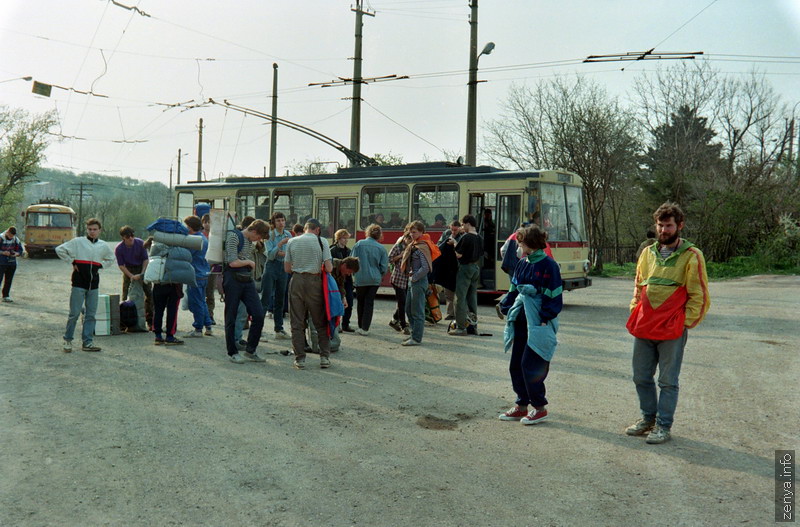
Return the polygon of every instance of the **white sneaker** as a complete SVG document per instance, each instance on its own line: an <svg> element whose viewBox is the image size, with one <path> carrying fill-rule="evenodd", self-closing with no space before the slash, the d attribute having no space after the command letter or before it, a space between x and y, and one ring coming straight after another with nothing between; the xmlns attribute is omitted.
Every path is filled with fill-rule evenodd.
<svg viewBox="0 0 800 527"><path fill-rule="evenodd" d="M62 350L64 353L68 353L72 352L72 341L64 339L63 341Z"/></svg>
<svg viewBox="0 0 800 527"><path fill-rule="evenodd" d="M276 340L291 340L291 338L285 330L275 331L275 336Z"/></svg>
<svg viewBox="0 0 800 527"><path fill-rule="evenodd" d="M229 360L234 363L239 364L243 364L245 361L238 353L233 355L229 356Z"/></svg>
<svg viewBox="0 0 800 527"><path fill-rule="evenodd" d="M192 329L194 330L188 332L183 335L184 338L192 338L200 337L204 336L202 330L198 329Z"/></svg>
<svg viewBox="0 0 800 527"><path fill-rule="evenodd" d="M358 335L365 336L369 336L369 331L361 329L363 328L358 328L354 332Z"/></svg>
<svg viewBox="0 0 800 527"><path fill-rule="evenodd" d="M214 334L212 329L209 325L209 327L206 327L204 334L206 336L214 336Z"/></svg>
<svg viewBox="0 0 800 527"><path fill-rule="evenodd" d="M5 297L3 297L3 302L10 303L14 302L13 301L13 299L9 296Z"/></svg>

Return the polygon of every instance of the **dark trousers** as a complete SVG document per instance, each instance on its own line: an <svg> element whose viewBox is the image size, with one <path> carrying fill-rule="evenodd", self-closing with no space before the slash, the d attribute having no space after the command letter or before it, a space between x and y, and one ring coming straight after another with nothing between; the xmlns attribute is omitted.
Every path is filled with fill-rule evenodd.
<svg viewBox="0 0 800 527"><path fill-rule="evenodd" d="M13 281L13 277L15 273L16 269L16 264L14 265L6 265L0 266L0 281L3 285L2 290L2 297L5 298L9 297L10 293L10 289Z"/></svg>
<svg viewBox="0 0 800 527"><path fill-rule="evenodd" d="M406 307L407 289L403 289L393 286L396 296L397 307L393 315L394 320L400 321L400 326L404 328L408 326L406 319Z"/></svg>
<svg viewBox="0 0 800 527"><path fill-rule="evenodd" d="M354 286L353 282L352 277L347 277L345 281L345 296L348 306L345 311L342 321L342 327L345 328L349 327L353 309L354 297Z"/></svg>
<svg viewBox="0 0 800 527"><path fill-rule="evenodd" d="M538 408L548 404L544 382L548 374L550 362L546 361L527 345L527 320L523 310L514 322L514 338L509 369L513 389L517 396L516 404L523 407L530 404Z"/></svg>
<svg viewBox="0 0 800 527"><path fill-rule="evenodd" d="M264 318L264 311L253 281L247 282L238 282L231 271L224 271L223 276L223 287L225 298L225 337L227 353L230 357L238 353L235 336L235 327L239 303L243 303L251 320L250 328L248 334L246 349L249 353L255 353L262 333Z"/></svg>
<svg viewBox="0 0 800 527"><path fill-rule="evenodd" d="M154 284L152 290L152 294L154 306L153 321L155 336L162 337L162 324L164 312L166 309L166 334L169 338L175 335L177 326L177 319L179 304L182 297L182 286L179 284Z"/></svg>
<svg viewBox="0 0 800 527"><path fill-rule="evenodd" d="M358 327L366 331L368 331L370 327L373 315L374 307L374 302L379 286L356 286Z"/></svg>

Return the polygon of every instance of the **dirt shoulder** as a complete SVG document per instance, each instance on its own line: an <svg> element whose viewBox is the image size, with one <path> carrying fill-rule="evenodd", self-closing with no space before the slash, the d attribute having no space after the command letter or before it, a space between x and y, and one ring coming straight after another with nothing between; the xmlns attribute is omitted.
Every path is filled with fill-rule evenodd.
<svg viewBox="0 0 800 527"><path fill-rule="evenodd" d="M102 353L61 353L60 345L67 314L69 266L57 260L23 260L13 283L14 304L0 304L0 317L5 337L0 354L0 526L126 525L419 526L612 525L655 522L666 525L762 525L773 521L773 450L797 449L798 367L797 338L800 319L800 276L765 276L711 283L712 307L706 321L690 333L681 379L681 392L671 444L653 446L621 433L637 416L637 400L630 376L631 339L624 327L632 284L627 280L596 278L591 288L566 294L557 350L547 383L551 420L534 428L498 421L496 416L514 402L502 346L502 325L491 306L480 307L481 328L493 337L448 337L443 326L426 328L423 347L401 348L401 338L387 325L393 304L380 299L369 337L347 334L330 370L318 370L311 355L307 371L292 370L290 358L269 353L266 363L237 365L226 361L222 333L169 348L153 346L151 333L96 338ZM110 269L102 273L101 293L119 293L121 274ZM276 352L289 344L270 340L261 351ZM179 330L189 330L189 313L180 312Z"/></svg>

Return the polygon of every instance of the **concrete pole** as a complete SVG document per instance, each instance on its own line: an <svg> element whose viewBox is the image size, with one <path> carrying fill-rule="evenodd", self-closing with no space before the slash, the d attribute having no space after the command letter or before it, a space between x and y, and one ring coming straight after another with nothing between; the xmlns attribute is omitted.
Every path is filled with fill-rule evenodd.
<svg viewBox="0 0 800 527"><path fill-rule="evenodd" d="M198 182L202 180L202 147L203 139L202 141L203 133L203 119L200 117L199 122L198 152L197 177L196 179Z"/></svg>
<svg viewBox="0 0 800 527"><path fill-rule="evenodd" d="M177 185L181 185L181 161L182 157L181 153L181 149L179 147L178 151L178 155L177 174Z"/></svg>
<svg viewBox="0 0 800 527"><path fill-rule="evenodd" d="M466 164L470 166L476 166L476 146L477 124L476 120L477 106L477 75L478 53L477 49L478 27L478 0L471 0L470 35L469 68L468 95L467 130L466 139Z"/></svg>
<svg viewBox="0 0 800 527"><path fill-rule="evenodd" d="M271 110L273 119L271 125L270 157L269 166L269 177L273 178L276 177L276 162L277 140L277 123L274 119L277 118L277 105L278 67L277 63L273 63L273 83L272 106L272 110Z"/></svg>
<svg viewBox="0 0 800 527"><path fill-rule="evenodd" d="M360 152L360 135L361 125L360 121L361 109L362 60L363 13L361 0L357 0L355 12L356 16L355 21L355 49L354 54L353 85L351 122L350 149L356 152Z"/></svg>

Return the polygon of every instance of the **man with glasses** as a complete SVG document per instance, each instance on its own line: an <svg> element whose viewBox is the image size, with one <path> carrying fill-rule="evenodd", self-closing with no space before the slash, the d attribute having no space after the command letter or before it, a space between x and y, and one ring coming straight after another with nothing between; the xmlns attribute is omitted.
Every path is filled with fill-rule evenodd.
<svg viewBox="0 0 800 527"><path fill-rule="evenodd" d="M128 292L132 281L138 281L142 285L145 296L145 313L148 329L152 330L153 313L152 292L150 284L145 283L143 278L148 262L148 254L144 247L144 243L142 239L135 237L135 233L132 227L125 225L118 231L123 241L115 248L115 256L119 267L123 274L122 297L123 302L128 298Z"/></svg>

